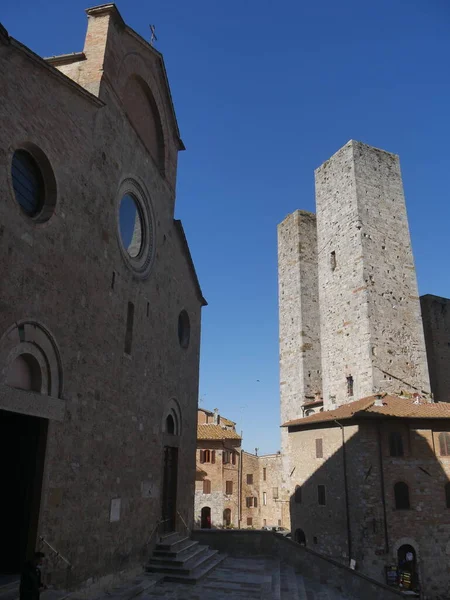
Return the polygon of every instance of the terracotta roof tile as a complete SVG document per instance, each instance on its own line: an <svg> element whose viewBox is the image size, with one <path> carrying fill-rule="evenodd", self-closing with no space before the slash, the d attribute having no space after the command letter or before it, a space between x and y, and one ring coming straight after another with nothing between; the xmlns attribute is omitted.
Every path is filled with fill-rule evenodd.
<svg viewBox="0 0 450 600"><path fill-rule="evenodd" d="M429 402L424 398L404 397L389 395L384 395L367 397L338 407L332 410L317 413L304 418L292 420L287 422L282 425L283 427L298 426L338 420L347 420L355 418L372 418L377 415L398 418L414 418L437 419L445 418L450 419L450 403L442 402L435 403ZM381 397L382 404L379 406L375 406L375 401Z"/></svg>
<svg viewBox="0 0 450 600"><path fill-rule="evenodd" d="M210 440L233 439L239 440L242 438L233 430L225 429L219 425L211 424L203 424L197 426L197 439L202 440Z"/></svg>

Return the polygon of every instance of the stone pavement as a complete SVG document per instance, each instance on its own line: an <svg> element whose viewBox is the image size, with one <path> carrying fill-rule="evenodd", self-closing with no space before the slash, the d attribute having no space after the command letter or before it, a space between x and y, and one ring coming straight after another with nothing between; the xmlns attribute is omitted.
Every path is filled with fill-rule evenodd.
<svg viewBox="0 0 450 600"><path fill-rule="evenodd" d="M350 600L347 596L329 587L311 581L295 573L292 567L287 566L272 558L259 557L255 558L234 558L228 557L206 577L195 585L175 583L158 583L138 596L135 600L253 600Z"/></svg>

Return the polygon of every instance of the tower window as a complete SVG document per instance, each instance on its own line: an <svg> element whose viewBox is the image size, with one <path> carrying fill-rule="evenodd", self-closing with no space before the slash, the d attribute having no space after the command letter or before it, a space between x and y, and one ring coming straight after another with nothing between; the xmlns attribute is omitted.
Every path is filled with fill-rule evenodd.
<svg viewBox="0 0 450 600"><path fill-rule="evenodd" d="M318 485L318 504L324 506L326 505L326 496L325 485Z"/></svg>
<svg viewBox="0 0 450 600"><path fill-rule="evenodd" d="M321 438L319 438L315 440L316 450L316 458L323 458L323 439Z"/></svg>
<svg viewBox="0 0 450 600"><path fill-rule="evenodd" d="M333 250L330 254L330 266L332 271L334 271L335 270L337 265L336 256L336 252L334 251Z"/></svg>
<svg viewBox="0 0 450 600"><path fill-rule="evenodd" d="M352 376L351 375L346 378L347 382L347 394L349 397L354 395L354 381Z"/></svg>
<svg viewBox="0 0 450 600"><path fill-rule="evenodd" d="M441 432L439 435L439 439L440 455L443 456L450 456L450 433L446 432Z"/></svg>
<svg viewBox="0 0 450 600"><path fill-rule="evenodd" d="M399 510L405 510L410 509L409 488L407 484L403 482L397 482L394 486L395 508Z"/></svg>
<svg viewBox="0 0 450 600"><path fill-rule="evenodd" d="M403 443L402 436L400 432L390 432L389 437L389 446L390 456L395 457L400 457L404 455L403 448Z"/></svg>

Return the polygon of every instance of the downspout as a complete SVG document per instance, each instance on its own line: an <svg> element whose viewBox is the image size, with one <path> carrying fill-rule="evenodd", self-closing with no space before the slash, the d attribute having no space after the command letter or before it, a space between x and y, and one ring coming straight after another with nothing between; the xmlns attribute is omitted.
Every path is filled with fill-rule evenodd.
<svg viewBox="0 0 450 600"><path fill-rule="evenodd" d="M242 467L243 453L242 448L239 454L238 475L238 528L241 529L242 513Z"/></svg>
<svg viewBox="0 0 450 600"><path fill-rule="evenodd" d="M343 456L343 463L344 481L345 495L346 515L347 533L348 553L350 562L352 556L352 550L351 533L350 524L349 501L348 494L347 475L346 452L344 431L344 427L339 421L335 420L334 421L341 429L342 438Z"/></svg>
<svg viewBox="0 0 450 600"><path fill-rule="evenodd" d="M384 471L381 438L381 434L380 425L378 421L377 426L378 447L379 453L380 475L380 481L381 495L383 510L384 526L385 548L385 552L388 553L389 551L389 543L388 532L387 519L385 495Z"/></svg>

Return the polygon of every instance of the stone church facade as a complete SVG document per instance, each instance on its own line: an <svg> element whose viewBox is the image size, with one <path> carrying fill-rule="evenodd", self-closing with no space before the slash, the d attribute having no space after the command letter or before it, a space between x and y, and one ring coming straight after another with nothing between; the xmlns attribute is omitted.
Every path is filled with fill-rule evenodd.
<svg viewBox="0 0 450 600"><path fill-rule="evenodd" d="M83 51L43 60L0 28L1 119L0 177L0 441L4 506L1 519L2 541L0 573L18 573L24 560L38 547L54 558L50 545L65 558L50 560L48 578L51 583L72 586L144 563L158 532L193 523L193 508L201 309L205 304L180 220L174 220L177 154L183 150L162 55L124 23L114 4L108 4L87 10L88 28Z"/></svg>
<svg viewBox="0 0 450 600"><path fill-rule="evenodd" d="M450 392L445 361L448 354L448 300L426 296L419 300L398 156L352 141L316 170L316 214L296 211L278 226L280 331L280 382L284 499L290 502L293 534L304 544L356 567L376 579L385 580L384 567L402 566L405 555L414 556L414 586L420 585L427 598L445 598L449 595L448 552L450 494L447 444L450 439Z"/></svg>

